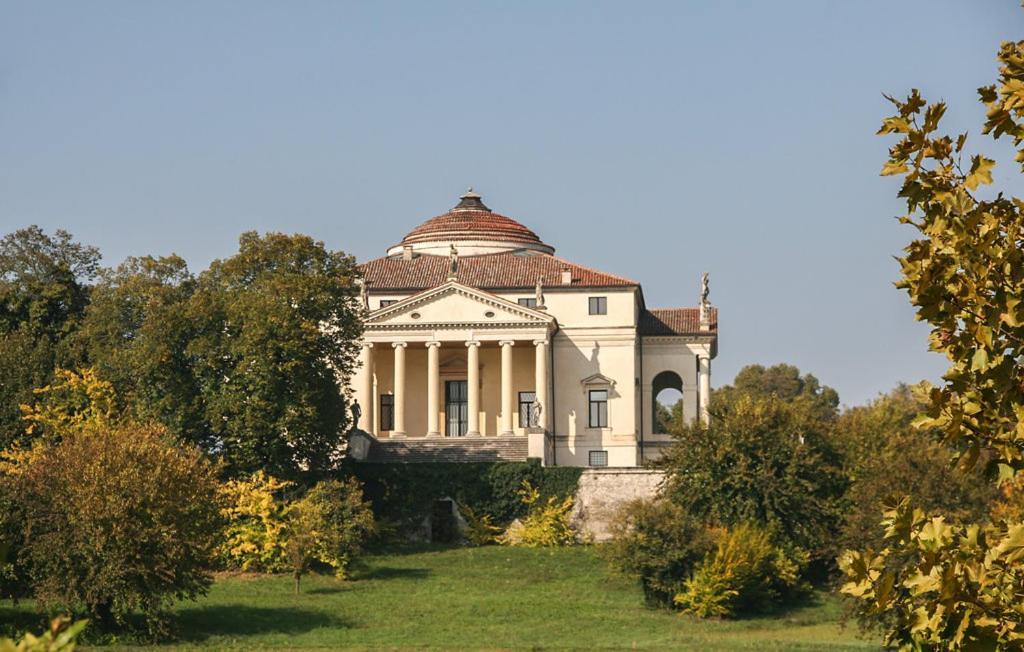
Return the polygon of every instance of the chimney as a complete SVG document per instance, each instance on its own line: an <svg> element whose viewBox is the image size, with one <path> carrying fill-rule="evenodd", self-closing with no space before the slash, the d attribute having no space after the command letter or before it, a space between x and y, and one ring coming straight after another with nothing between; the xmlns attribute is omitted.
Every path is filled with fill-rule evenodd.
<svg viewBox="0 0 1024 652"><path fill-rule="evenodd" d="M402 251L402 259L407 261L413 259L413 247L410 245L404 245Z"/></svg>
<svg viewBox="0 0 1024 652"><path fill-rule="evenodd" d="M572 273L571 269L567 267L563 267L561 271L561 281L562 285L570 285L572 281Z"/></svg>

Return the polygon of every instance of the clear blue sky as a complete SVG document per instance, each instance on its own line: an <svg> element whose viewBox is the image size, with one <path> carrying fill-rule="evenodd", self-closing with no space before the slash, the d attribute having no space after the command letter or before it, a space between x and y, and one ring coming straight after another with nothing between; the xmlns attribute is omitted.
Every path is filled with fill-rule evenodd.
<svg viewBox="0 0 1024 652"><path fill-rule="evenodd" d="M527 223L566 258L640 280L650 307L695 304L700 271L711 272L712 299L721 309L720 353L713 370L715 384L727 383L745 363L791 362L838 389L845 404L860 403L900 381L938 377L944 360L926 351L926 331L892 283L897 275L896 254L913 233L895 222L897 182L877 177L888 143L872 135L888 109L881 92L902 93L914 86L949 102L948 129L972 129L974 144L1000 156L997 182L1021 192L1005 150L976 135L984 113L973 89L995 79L998 41L1024 38L1024 12L1014 0L886 2L380 2L0 2L0 233L34 223L50 230L60 227L101 248L109 266L129 255L179 253L195 271L232 252L243 230L304 232L364 259L379 255L421 220L444 211L470 183L493 209Z"/></svg>

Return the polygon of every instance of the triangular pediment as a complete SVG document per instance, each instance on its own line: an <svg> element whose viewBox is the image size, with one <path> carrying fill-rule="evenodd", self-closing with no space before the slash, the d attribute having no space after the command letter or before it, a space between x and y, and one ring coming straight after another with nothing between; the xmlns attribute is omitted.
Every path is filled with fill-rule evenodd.
<svg viewBox="0 0 1024 652"><path fill-rule="evenodd" d="M522 306L481 290L464 285L454 280L443 285L422 292L370 313L366 321L366 327L390 326L457 325L482 326L493 325L516 326L544 326L553 322L554 318L547 313Z"/></svg>

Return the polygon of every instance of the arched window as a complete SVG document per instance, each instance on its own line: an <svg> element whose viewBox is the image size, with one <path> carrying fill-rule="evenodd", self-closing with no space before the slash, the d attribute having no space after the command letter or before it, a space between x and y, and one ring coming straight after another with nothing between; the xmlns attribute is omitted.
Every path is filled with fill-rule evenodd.
<svg viewBox="0 0 1024 652"><path fill-rule="evenodd" d="M682 392L683 386L681 377L673 371L662 371L655 376L652 382L652 403L651 407L652 421L652 432L656 434L663 434L670 431L670 421L683 418Z"/></svg>

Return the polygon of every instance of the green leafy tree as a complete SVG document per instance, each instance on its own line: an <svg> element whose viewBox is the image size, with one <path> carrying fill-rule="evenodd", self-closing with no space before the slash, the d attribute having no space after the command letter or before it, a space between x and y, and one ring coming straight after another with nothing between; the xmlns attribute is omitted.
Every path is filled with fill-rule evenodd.
<svg viewBox="0 0 1024 652"><path fill-rule="evenodd" d="M784 401L804 403L815 408L824 419L836 416L839 402L838 393L830 387L821 384L819 380L811 374L802 374L796 366L785 364L779 364L768 367L756 364L746 366L739 371L733 383L717 389L713 395L719 403L729 402L743 395L774 396Z"/></svg>
<svg viewBox="0 0 1024 652"><path fill-rule="evenodd" d="M716 525L759 524L821 559L835 554L834 542L841 518L841 501L846 485L839 456L828 438L830 422L822 418L820 408L809 402L787 402L775 396L739 394L730 400L713 402L709 425L697 422L684 425L675 435L675 441L658 464L668 473L664 495L699 518Z"/></svg>
<svg viewBox="0 0 1024 652"><path fill-rule="evenodd" d="M0 239L0 450L28 436L18 406L32 401L32 389L49 384L56 366L78 366L66 347L67 338L77 327L89 298L88 282L96 275L100 257L98 249L75 242L70 234L60 229L50 236L36 225L13 232Z"/></svg>
<svg viewBox="0 0 1024 652"><path fill-rule="evenodd" d="M239 252L230 258L216 261L200 275L187 312L197 331L185 351L191 359L215 452L226 461L229 473L242 474L262 469L278 477L294 477L301 472L333 468L348 416L342 382L354 370L362 317L355 282L358 271L352 256L326 250L323 244L303 235L268 234L263 237L251 232L241 235Z"/></svg>
<svg viewBox="0 0 1024 652"><path fill-rule="evenodd" d="M101 376L112 383L123 407L139 420L159 422L178 439L211 450L210 429L204 420L202 401L187 349L196 332L188 314L188 306L196 281L188 271L185 261L177 256L128 258L115 269L102 270L91 294L91 300L74 340L76 346Z"/></svg>
<svg viewBox="0 0 1024 652"><path fill-rule="evenodd" d="M897 112L884 120L879 133L897 136L881 174L903 176L899 196L907 201L907 213L898 219L919 232L900 259L902 277L897 286L906 290L919 318L931 325L930 346L951 362L941 385L930 390L928 408L916 425L937 429L965 471L982 461L986 469L1007 482L1024 471L1024 224L1024 200L980 190L992 182L993 159L966 151L966 133L953 138L938 131L945 103L928 103L915 89L904 100L890 98ZM848 581L842 591L856 598L861 616L882 620L888 644L906 649L1024 649L1024 524L1000 522L989 525L954 525L904 501L884 514L885 546L880 550L849 552L840 561ZM983 132L996 138L1010 136L1024 171L1024 41L1002 43L998 84L978 89L987 111Z"/></svg>
<svg viewBox="0 0 1024 652"><path fill-rule="evenodd" d="M902 385L866 405L845 410L836 421L831 435L843 454L844 465L851 482L847 497L844 523L840 537L843 546L852 548L871 547L878 549L882 544L883 532L878 528L879 515L901 496L907 495L928 513L942 513L955 522L974 522L985 518L989 505L997 497L996 487L976 472L964 474L950 466L948 449L941 443L941 432L914 427L911 422L925 409L928 385L922 384L913 388Z"/></svg>

